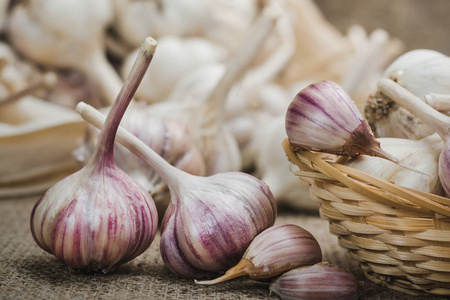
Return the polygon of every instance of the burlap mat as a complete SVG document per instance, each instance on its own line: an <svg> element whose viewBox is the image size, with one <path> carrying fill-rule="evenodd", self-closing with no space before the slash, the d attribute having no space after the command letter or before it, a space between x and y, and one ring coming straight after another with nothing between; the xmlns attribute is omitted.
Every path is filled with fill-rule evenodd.
<svg viewBox="0 0 450 300"><path fill-rule="evenodd" d="M74 272L36 245L31 235L29 227L29 219L32 208L38 198L28 198L24 199L0 200L0 299L279 299L275 294L270 295L268 285L242 278L212 286L198 286L191 280L178 279L165 269L159 253L159 234L148 250L133 261L121 266L113 272L106 274L88 274ZM426 299L427 297L413 297L375 285L365 279L355 262L349 259L346 252L338 246L337 237L328 233L328 223L317 216L281 211L277 220L278 224L290 223L299 225L312 233L317 239L322 247L323 259L349 269L363 282L366 292L358 299ZM436 296L428 299L438 299Z"/></svg>

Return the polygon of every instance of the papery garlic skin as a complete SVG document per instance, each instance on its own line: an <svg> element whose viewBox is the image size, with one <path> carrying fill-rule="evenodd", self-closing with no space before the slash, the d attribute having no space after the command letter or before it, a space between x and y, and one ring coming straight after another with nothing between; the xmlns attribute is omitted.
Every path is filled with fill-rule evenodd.
<svg viewBox="0 0 450 300"><path fill-rule="evenodd" d="M290 224L284 224L271 227L265 230L254 239L245 253L243 258L252 262L255 268L255 272L249 274L250 278L258 277L256 279L272 278L291 269L302 266L315 264L322 260L322 255L320 246L314 236L306 230L298 226Z"/></svg>
<svg viewBox="0 0 450 300"><path fill-rule="evenodd" d="M437 51L425 49L417 49L408 52L398 57L384 72L383 78L388 78L393 80L415 95L423 101L432 94L450 94L450 57L447 56ZM405 109L395 104L391 99L380 93L376 93L369 98L365 108L365 116L377 137L393 137L415 139L421 139L435 132L415 116Z"/></svg>
<svg viewBox="0 0 450 300"><path fill-rule="evenodd" d="M91 164L56 184L46 192L33 208L30 224L33 237L37 244L46 251L53 254L59 259L71 267L78 269L101 270L105 272L112 270L115 266L129 261L141 254L149 247L156 234L158 219L155 205L147 191L130 179L124 172L114 165L104 167L101 174L95 165Z"/></svg>
<svg viewBox="0 0 450 300"><path fill-rule="evenodd" d="M311 85L300 91L288 107L285 126L287 135L291 144L299 148L317 151L320 151L347 156L355 156L361 154L360 145L375 143L372 133L366 122L362 117L356 105L347 93L336 83L329 81L322 81Z"/></svg>
<svg viewBox="0 0 450 300"><path fill-rule="evenodd" d="M397 158L404 165L406 165L422 173L412 171L386 160L377 157L361 156L355 157L348 161L346 165L375 176L381 179L393 182L397 185L439 195L442 193L442 186L440 182L438 174L439 164L439 157L444 147L444 143L437 133L419 140L415 140L395 138L380 138L378 139L383 149Z"/></svg>
<svg viewBox="0 0 450 300"><path fill-rule="evenodd" d="M201 189L195 189L195 185L188 182L184 183L186 187L185 195L172 194L172 201L162 223L161 250L163 261L170 271L180 277L197 279L223 272L237 263L255 236L267 228L273 225L276 217L276 203L267 185L248 174L237 172L229 172L215 175L205 178ZM195 180L202 180L201 176Z"/></svg>
<svg viewBox="0 0 450 300"><path fill-rule="evenodd" d="M450 139L448 139L445 144L444 148L440 154L439 159L438 172L441 184L442 184L444 190L447 195L447 197L450 197L450 179L449 181L450 175Z"/></svg>
<svg viewBox="0 0 450 300"><path fill-rule="evenodd" d="M270 286L270 290L277 294L283 300L315 299L338 300L346 300L356 298L358 291L358 282L352 273L337 266L329 265L326 263L319 263L312 266L303 267L286 272L273 282Z"/></svg>

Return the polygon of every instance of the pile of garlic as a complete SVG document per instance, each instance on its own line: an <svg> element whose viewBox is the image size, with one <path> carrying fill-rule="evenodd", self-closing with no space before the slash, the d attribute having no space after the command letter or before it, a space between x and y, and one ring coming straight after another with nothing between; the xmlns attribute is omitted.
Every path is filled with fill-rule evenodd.
<svg viewBox="0 0 450 300"><path fill-rule="evenodd" d="M361 26L355 25L344 35L329 24L312 0L225 1L221 0L165 1L95 0L86 5L75 0L66 1L60 4L49 0L12 2L9 6L2 2L0 8L0 41L8 50L0 53L0 100L14 98L14 93L19 93L19 99L8 101L8 111L18 111L27 116L0 117L0 145L8 145L9 152L2 152L0 163L7 166L0 178L0 197L10 197L40 193L63 176L84 165L88 157L84 143L83 122L71 111L80 99L98 108L109 107L114 100L144 38L150 35L159 41L158 52L153 63L154 72L148 72L135 95L131 108L146 106L150 115L164 116L171 122L183 115L200 120L202 130L188 128L198 147L204 152L207 168L212 172L236 170L248 172L266 181L274 192L277 201L302 210L317 210L316 206L310 199L306 184L299 184L291 175L292 166L286 161L280 143L286 136L281 122L290 101L301 87L318 80L332 80L342 84L362 108L368 91L372 90L386 65L402 51L402 43L380 29L368 34ZM262 43L246 64L240 62L242 69L226 84L220 84L220 80L251 34L250 30L264 11L270 11L275 19L273 27L255 34L265 34ZM47 128L39 139L29 139L27 149L36 151L44 139L61 140L66 137L57 128L74 125L80 130L70 132L71 144L54 143L48 151L48 156L65 157L66 163L34 158L12 139L22 134L34 134L30 127ZM217 109L220 117L207 110L201 113L195 99L207 99L211 93L221 94L223 99ZM36 115L30 112L37 109L27 104L31 98L60 115L65 118ZM34 175L22 175L25 165L5 163L13 151L18 160L36 161L27 170ZM50 72L57 76L51 87L38 85L40 79ZM11 64L11 54L21 62L14 64L14 73L2 65ZM210 152L229 149L215 161ZM160 105L167 102L173 103L162 110ZM4 92L3 85L7 81L8 87Z"/></svg>
<svg viewBox="0 0 450 300"><path fill-rule="evenodd" d="M381 138L382 132L391 132L375 122L386 107L393 107L386 81L380 81L378 92L367 100L381 77L390 78L437 109L449 111L448 75L445 71L448 57L439 53L422 50L405 54L388 66L403 50L402 43L380 29L368 34L358 25L352 26L344 36L325 20L312 0L268 0L264 1L188 0L167 1L93 0L88 3L72 0L59 3L48 0L13 2L8 8L0 2L0 162L0 198L47 192L37 203L32 216L32 233L38 245L73 267L109 271L141 254L152 241L161 220L161 254L166 267L179 277L202 279L227 273L218 281L197 282L205 284L246 275L255 280L275 279L270 288L281 297L306 297L313 287L321 289L319 297L328 298L339 290L343 297L355 296L359 287L352 274L321 262L320 248L313 236L301 228L282 241L274 223L277 213L277 203L305 210L317 211L317 205L310 199L308 183L299 180L280 145L287 136L294 147L350 156L348 165L404 186L438 194L442 193L441 175L450 171L441 166L438 157L449 148L434 131L447 138L443 129L430 124L416 140ZM103 242L108 243L108 233L94 226L96 217L106 220L99 209L88 209L92 198L96 207L107 206L113 212L124 215L126 233L117 235L125 251L102 253ZM85 235L97 235L95 248L86 243L75 250L50 233L54 230L69 232L75 243ZM403 118L415 124L422 123L399 109L389 124ZM158 45L149 73L145 71L152 60L139 44L152 44L151 58ZM103 185L116 192L109 202L103 202ZM81 233L72 231L72 211L82 228ZM73 191L70 199L59 199L60 193L68 187ZM324 277L336 279L333 285L321 286ZM420 71L428 62L430 74L423 77ZM105 128L99 133L105 118L97 109L108 114ZM299 284L303 280L311 282L309 288ZM291 250L292 243L303 251ZM291 256L279 256L285 249ZM56 206L58 217L50 213ZM92 125L87 125L74 110ZM61 178L78 170L72 177Z"/></svg>

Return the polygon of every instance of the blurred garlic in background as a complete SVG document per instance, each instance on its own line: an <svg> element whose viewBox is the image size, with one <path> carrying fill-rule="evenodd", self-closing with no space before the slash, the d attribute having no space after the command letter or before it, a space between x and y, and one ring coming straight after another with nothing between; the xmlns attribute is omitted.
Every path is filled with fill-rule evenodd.
<svg viewBox="0 0 450 300"><path fill-rule="evenodd" d="M224 62L228 55L228 51L221 46L207 39L198 37L179 37L172 35L167 35L161 37L158 41L158 53L155 57L152 63L153 72L148 72L144 78L136 93L136 98L151 103L164 101L184 75L190 74L195 70L211 63L220 62ZM136 49L126 57L121 68L121 74L127 74L131 68L138 50Z"/></svg>
<svg viewBox="0 0 450 300"><path fill-rule="evenodd" d="M446 95L450 95L450 58L447 56L437 51L424 49L418 49L407 52L396 59L384 72L383 78L388 78L393 80L418 97L423 101L431 100L437 94ZM377 92L369 97L365 109L365 116L372 128L375 134L380 137L394 137L414 139L420 139L433 133L433 130L412 114L381 93Z"/></svg>
<svg viewBox="0 0 450 300"><path fill-rule="evenodd" d="M109 0L99 0L84 2L73 0L61 1L38 0L21 2L13 7L7 26L8 39L19 52L35 62L49 68L67 68L77 70L87 75L101 91L104 101L109 104L113 102L122 84L122 80L106 57L104 39L107 26L111 23L113 15L112 5Z"/></svg>

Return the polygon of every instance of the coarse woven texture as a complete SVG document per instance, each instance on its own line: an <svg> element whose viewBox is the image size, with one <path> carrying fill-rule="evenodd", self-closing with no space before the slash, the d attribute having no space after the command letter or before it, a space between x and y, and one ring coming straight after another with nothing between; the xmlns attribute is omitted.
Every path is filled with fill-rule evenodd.
<svg viewBox="0 0 450 300"><path fill-rule="evenodd" d="M38 198L0 200L0 299L279 299L275 294L270 295L267 283L261 283L242 278L211 286L196 285L192 280L178 279L165 269L159 253L159 234L148 250L143 255L107 274L90 274L74 272L37 246L31 235L29 227L29 219L32 208ZM366 280L355 261L349 258L346 251L338 246L337 238L329 233L328 223L317 216L281 211L275 224L297 224L309 231L315 236L322 248L323 260L350 269L364 284L364 292L359 299L441 299L438 297L414 297L378 286Z"/></svg>

